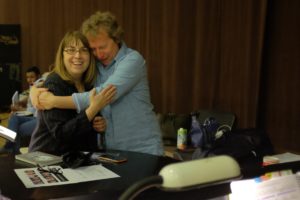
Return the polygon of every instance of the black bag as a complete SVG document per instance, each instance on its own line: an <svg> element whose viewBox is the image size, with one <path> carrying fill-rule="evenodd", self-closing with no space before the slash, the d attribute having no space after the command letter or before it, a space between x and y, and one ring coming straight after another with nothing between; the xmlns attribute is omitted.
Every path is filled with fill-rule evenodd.
<svg viewBox="0 0 300 200"><path fill-rule="evenodd" d="M192 146L197 148L206 149L210 148L213 144L214 143L216 134L220 125L219 124L215 118L211 117L205 119L204 123L202 125L197 119L197 114L192 114L191 128L189 134Z"/></svg>
<svg viewBox="0 0 300 200"><path fill-rule="evenodd" d="M86 152L76 151L70 151L72 152L68 152L63 155L63 165L64 167L73 168L77 168L83 166L87 166L92 165L99 164L99 161L96 160L91 158L92 152L84 153Z"/></svg>
<svg viewBox="0 0 300 200"><path fill-rule="evenodd" d="M239 129L237 130L224 132L222 136L214 142L212 147L203 151L199 149L196 150L193 155L193 159L202 158L217 155L228 155L236 159L237 161L242 162L245 160L253 158L260 161L262 160L263 156L272 154L274 153L272 144L271 144L270 140L267 135L264 131L252 128L254 129Z"/></svg>

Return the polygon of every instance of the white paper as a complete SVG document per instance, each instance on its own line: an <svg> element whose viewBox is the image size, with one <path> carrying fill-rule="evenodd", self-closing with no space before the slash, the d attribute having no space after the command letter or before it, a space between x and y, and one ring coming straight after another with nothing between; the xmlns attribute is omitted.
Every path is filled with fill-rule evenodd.
<svg viewBox="0 0 300 200"><path fill-rule="evenodd" d="M17 133L5 127L0 125L0 136L1 136L13 142L14 142L17 134L15 134Z"/></svg>
<svg viewBox="0 0 300 200"><path fill-rule="evenodd" d="M105 179L114 178L120 177L120 176L109 170L104 167L100 164L101 165L95 165L77 168L78 169L72 169L68 168L63 170L60 166L50 166L50 168L54 168L59 169L64 173L60 174L56 174L45 172L41 172L35 168L31 168L15 169L15 172L21 180L27 189L28 188L41 187L59 185L70 184L89 181Z"/></svg>
<svg viewBox="0 0 300 200"><path fill-rule="evenodd" d="M278 158L280 163L292 162L296 161L300 161L300 155L295 154L288 152L286 152L286 153L274 155L272 156Z"/></svg>
<svg viewBox="0 0 300 200"><path fill-rule="evenodd" d="M12 98L12 105L16 105L17 104L19 100L19 95L17 90L13 95Z"/></svg>
<svg viewBox="0 0 300 200"><path fill-rule="evenodd" d="M293 175L288 175L277 177L261 182L256 182L254 179L237 181L232 182L230 185L232 193L229 199L236 200L241 200L239 199L248 200L288 200L286 199L293 200L300 200L300 179L299 175L291 174Z"/></svg>

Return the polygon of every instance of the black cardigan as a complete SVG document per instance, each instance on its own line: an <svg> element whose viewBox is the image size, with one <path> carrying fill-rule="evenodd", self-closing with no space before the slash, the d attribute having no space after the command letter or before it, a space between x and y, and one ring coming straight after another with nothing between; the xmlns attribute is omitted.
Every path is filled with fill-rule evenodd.
<svg viewBox="0 0 300 200"><path fill-rule="evenodd" d="M87 151L93 151L97 149L97 135L96 131L92 128L92 123L88 121L85 110L78 114L76 110L68 109L55 109L40 111L38 112L37 121L38 121L36 129L33 133L29 147L29 151L40 151L47 152L52 154L61 155L67 152L76 150ZM56 96L69 96L76 92L78 92L75 86L61 79L59 75L55 73L51 73L48 77L44 84L46 88Z"/></svg>

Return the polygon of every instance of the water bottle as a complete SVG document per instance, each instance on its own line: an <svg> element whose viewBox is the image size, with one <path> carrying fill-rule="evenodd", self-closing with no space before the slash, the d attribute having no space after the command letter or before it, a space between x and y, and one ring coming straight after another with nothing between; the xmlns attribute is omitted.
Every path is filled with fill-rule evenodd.
<svg viewBox="0 0 300 200"><path fill-rule="evenodd" d="M198 147L202 148L203 144L204 135L203 130L197 119L197 117L196 113L192 113L192 117L190 133L191 143L193 147L198 148Z"/></svg>
<svg viewBox="0 0 300 200"><path fill-rule="evenodd" d="M187 130L183 128L179 128L177 132L177 148L181 150L183 150L187 148Z"/></svg>

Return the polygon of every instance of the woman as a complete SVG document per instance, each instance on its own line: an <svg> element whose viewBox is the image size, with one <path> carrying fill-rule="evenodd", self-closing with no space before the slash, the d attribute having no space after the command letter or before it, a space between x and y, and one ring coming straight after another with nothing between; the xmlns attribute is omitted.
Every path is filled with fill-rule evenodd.
<svg viewBox="0 0 300 200"><path fill-rule="evenodd" d="M111 101L116 91L115 87L109 86L96 95L95 88L90 93L90 98L91 104L87 109L79 113L71 109L56 109L39 111L38 116L38 125L32 136L29 148L29 151L41 151L57 155L61 155L67 152L78 150L87 151L92 151L97 149L97 134L104 131L106 125L104 119L100 117L95 117L100 110ZM78 31L69 32L65 35L60 44L56 56L55 65L53 70L48 76L44 84L50 92L56 95L67 96L75 92L82 92L91 89L96 77L96 72L95 61L90 51L87 39Z"/></svg>

